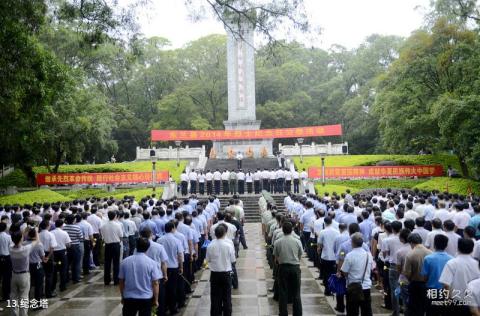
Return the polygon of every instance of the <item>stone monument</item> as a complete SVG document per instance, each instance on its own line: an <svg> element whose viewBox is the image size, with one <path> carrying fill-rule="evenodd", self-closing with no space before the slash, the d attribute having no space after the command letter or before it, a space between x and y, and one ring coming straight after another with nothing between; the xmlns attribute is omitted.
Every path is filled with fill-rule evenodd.
<svg viewBox="0 0 480 316"><path fill-rule="evenodd" d="M231 23L226 27L227 35L227 66L228 88L228 120L223 122L226 130L256 130L260 129L261 121L256 119L255 86L255 70L254 27L251 22L243 20L238 23ZM213 141L213 147L217 154L218 158L226 158L230 150L236 152L240 151L244 154L253 151L253 157L259 157L266 151L270 157L273 153L272 139L260 139L256 140L241 140Z"/></svg>

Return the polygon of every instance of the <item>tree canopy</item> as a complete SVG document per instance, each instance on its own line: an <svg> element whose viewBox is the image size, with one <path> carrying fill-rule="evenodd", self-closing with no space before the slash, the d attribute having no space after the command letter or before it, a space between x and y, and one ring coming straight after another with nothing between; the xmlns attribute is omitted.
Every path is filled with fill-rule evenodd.
<svg viewBox="0 0 480 316"><path fill-rule="evenodd" d="M0 159L3 164L15 164L31 175L32 165L46 165L54 172L61 163L105 161L114 153L118 160L134 160L136 146L150 146L149 132L152 128L165 129L223 129L223 122L227 117L226 36L213 34L191 42L180 48L172 48L168 39L156 37L146 38L139 33L134 17L135 8L143 4L143 0L132 1L131 6L118 9L114 1L94 0L5 0L0 2L0 43L2 50L0 57L0 110L2 114L0 137L3 148ZM257 116L262 122L262 128L289 127L342 123L345 135L327 141L349 141L350 153L417 153L421 150L435 152L451 151L461 159L463 174L468 175L469 164L477 172L480 165L479 81L480 59L478 4L473 0L438 0L432 2L431 12L426 16L425 25L406 38L373 34L355 49L335 45L327 50L306 46L301 43L276 39L256 48L256 88ZM192 13L201 12L203 7L218 11L219 18L233 14L253 18L259 32L268 38L279 25L290 25L304 31L309 28L300 1L272 1L271 5L256 7L253 1L244 1L244 6L237 6L237 1L187 0L186 4L195 5ZM311 140L323 142L328 140L319 138Z"/></svg>

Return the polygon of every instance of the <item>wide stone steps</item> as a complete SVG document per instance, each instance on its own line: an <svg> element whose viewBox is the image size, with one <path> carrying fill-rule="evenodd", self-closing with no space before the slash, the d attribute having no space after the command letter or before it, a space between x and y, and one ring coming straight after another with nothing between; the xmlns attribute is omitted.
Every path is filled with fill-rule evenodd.
<svg viewBox="0 0 480 316"><path fill-rule="evenodd" d="M259 209L258 202L261 196L262 195L243 195L239 197L243 202L246 222L261 222L261 219ZM283 209L283 200L285 197L285 195L277 194L272 196L273 200L279 209ZM220 196L218 197L220 201L222 210L228 206L229 200L233 197L230 195L225 196Z"/></svg>

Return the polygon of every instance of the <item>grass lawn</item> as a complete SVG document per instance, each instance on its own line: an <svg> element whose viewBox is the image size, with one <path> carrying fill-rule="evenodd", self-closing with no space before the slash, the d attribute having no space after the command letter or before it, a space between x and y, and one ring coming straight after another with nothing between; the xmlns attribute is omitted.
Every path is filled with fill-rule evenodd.
<svg viewBox="0 0 480 316"><path fill-rule="evenodd" d="M434 178L427 178L411 179L407 178L399 179L376 179L342 180L328 180L326 186L322 188L321 184L315 184L316 190L322 194L325 192L331 192L343 193L347 188L354 192L365 189L376 188L398 188L428 190L448 191L452 193L467 194L470 188L475 194L480 194L480 182L467 179L451 179L447 177L436 177ZM460 165L456 156L445 154L438 154L434 155L343 155L325 156L325 166L330 167L370 166L384 160L393 161L401 165L422 165L439 164L443 166L446 172L448 164L460 171ZM298 170L305 168L307 171L309 167L321 167L321 158L318 156L312 157L303 157L303 164L300 160L300 156L292 158Z"/></svg>
<svg viewBox="0 0 480 316"><path fill-rule="evenodd" d="M436 178L414 179L390 179L368 180L351 180L343 181L329 180L324 188L320 183L314 185L318 195L327 192L331 193L335 192L339 194L343 193L349 188L353 194L364 189L394 188L397 189L417 189L427 191L438 190L442 192L447 191L451 193L456 193L466 195L471 190L474 194L479 195L480 193L480 182L467 179L454 179L446 177L434 177Z"/></svg>
<svg viewBox="0 0 480 316"><path fill-rule="evenodd" d="M79 173L90 172L94 173L111 172L142 172L151 171L152 163L148 161L142 161L140 162L125 162L125 163L86 165L61 165L59 168L59 173ZM19 187L28 187L30 186L26 177L22 170L15 169L12 173L0 180L0 187L16 186ZM168 170L175 181L179 181L180 175L185 168L188 162L186 161L180 161L179 167L177 167L176 162L172 160L164 161L163 160L156 163L157 170ZM48 173L47 167L43 166L33 167L34 173Z"/></svg>
<svg viewBox="0 0 480 316"><path fill-rule="evenodd" d="M375 165L377 162L387 160L396 162L400 165L420 165L441 164L446 171L448 165L452 165L456 169L460 171L460 165L456 156L443 154L438 154L436 155L341 155L325 156L325 165L328 167L338 167L361 166L368 166ZM309 156L303 158L303 164L300 160L300 157L294 157L295 166L300 170L304 168L308 170L309 167L321 167L321 158L318 156L313 157Z"/></svg>
<svg viewBox="0 0 480 316"><path fill-rule="evenodd" d="M4 205L7 204L18 204L22 205L27 204L32 204L35 202L48 202L52 203L57 202L71 201L77 199L82 199L93 196L98 197L110 197L112 196L117 199L123 199L124 195L134 196L137 201L148 195L152 195L153 191L151 188L138 188L134 189L119 189L113 192L108 192L101 189L87 189L75 191L55 191L47 189L42 189L20 193L12 195L0 196L0 204ZM164 188L157 188L156 191L157 197L161 197Z"/></svg>
<svg viewBox="0 0 480 316"><path fill-rule="evenodd" d="M18 204L22 205L27 204L33 204L33 202L41 202L39 203L48 202L58 202L69 201L69 198L61 194L48 189L41 189L39 190L24 192L12 195L0 196L0 204L4 205L7 204Z"/></svg>

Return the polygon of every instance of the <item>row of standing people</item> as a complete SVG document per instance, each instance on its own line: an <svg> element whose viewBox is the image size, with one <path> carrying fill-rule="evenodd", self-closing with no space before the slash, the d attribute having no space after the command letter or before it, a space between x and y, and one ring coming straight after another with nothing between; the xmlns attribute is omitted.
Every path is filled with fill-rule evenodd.
<svg viewBox="0 0 480 316"><path fill-rule="evenodd" d="M22 208L17 205L0 208L2 219L0 226L0 256L2 287L2 298L19 302L28 298L31 288L34 293L33 298L39 302L57 296L56 290L65 291L70 282L74 284L81 281L91 270L100 266L102 254L104 254L104 282L106 286L111 284L120 285L126 315L131 315L138 305L139 290L132 292L125 282L131 286L132 279L126 280L132 275L136 275L136 271L124 272L133 267L121 266L126 259L136 253L137 244L140 239L149 240L147 247L146 254L157 262L162 282L157 282L158 293L153 295L157 290L151 288L157 315L165 315L167 308L172 315L185 304L186 295L192 291L190 287L194 280L194 273L201 268L206 254L205 241L214 238L214 221L219 221L217 214L220 207L220 201L214 197L200 201L193 196L183 201L159 201L153 198L143 199L140 204L129 198L119 201L109 200L102 204L95 200L69 203L61 205L45 205L36 204ZM238 232L233 239L237 256L240 244L247 248L243 232L243 210L239 200L232 199L229 204L227 219ZM17 306L13 311L15 315L26 315L29 306ZM160 251L158 247L163 247L164 251ZM181 250L177 257L176 250ZM175 243L171 243L173 235ZM138 277L135 282L142 279ZM30 244L36 247L26 246Z"/></svg>
<svg viewBox="0 0 480 316"><path fill-rule="evenodd" d="M184 196L189 193L194 194L198 193L202 195L206 193L208 195L214 194L219 195L221 191L224 195L235 194L253 193L258 194L263 190L273 193L280 193L289 192L300 193L301 180L304 184L308 176L304 168L301 172L281 168L279 169L258 169L253 172L249 170L247 172L240 169L236 171L232 170L225 170L222 172L218 169L214 171L208 170L205 174L201 171L192 171L188 173L185 170L180 177L180 193Z"/></svg>

